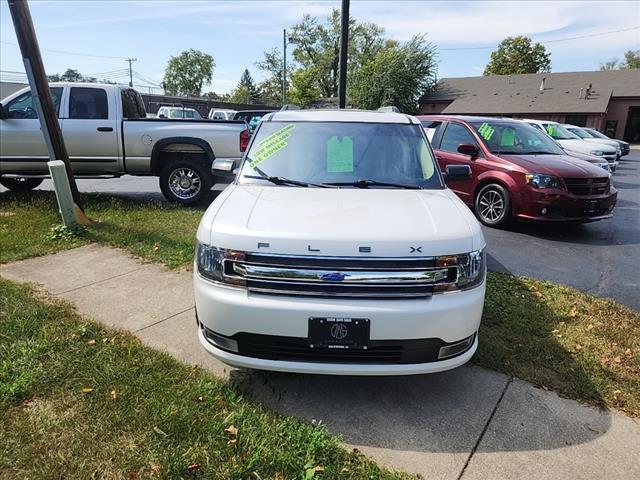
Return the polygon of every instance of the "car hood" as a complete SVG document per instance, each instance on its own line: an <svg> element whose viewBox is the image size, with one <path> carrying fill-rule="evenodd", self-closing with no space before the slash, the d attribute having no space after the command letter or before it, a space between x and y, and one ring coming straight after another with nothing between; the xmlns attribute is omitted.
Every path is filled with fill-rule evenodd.
<svg viewBox="0 0 640 480"><path fill-rule="evenodd" d="M520 166L525 169L530 173L540 173L569 178L578 178L601 177L608 175L603 169L587 161L582 160L566 155L501 155L502 158Z"/></svg>
<svg viewBox="0 0 640 480"><path fill-rule="evenodd" d="M575 139L568 139L566 140L556 140L561 144L564 149L576 151L583 153L589 153L595 150L599 150L609 154L616 154L616 148L602 143L596 142L588 142L583 140Z"/></svg>
<svg viewBox="0 0 640 480"><path fill-rule="evenodd" d="M618 142L614 140L610 140L595 138L585 138L584 141L591 143L598 143L611 147L617 150L620 146L619 142Z"/></svg>
<svg viewBox="0 0 640 480"><path fill-rule="evenodd" d="M479 224L468 208L449 190L345 189L305 188L275 186L231 185L210 207L202 221L198 234L198 239L218 247L253 252L295 255L401 257L442 255L468 252L484 247L484 241Z"/></svg>

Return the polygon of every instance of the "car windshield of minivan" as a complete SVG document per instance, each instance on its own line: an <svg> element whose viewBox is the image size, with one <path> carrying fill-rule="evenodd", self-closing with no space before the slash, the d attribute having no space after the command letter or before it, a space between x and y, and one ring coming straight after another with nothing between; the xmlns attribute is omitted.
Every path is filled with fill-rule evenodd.
<svg viewBox="0 0 640 480"><path fill-rule="evenodd" d="M244 161L240 183L269 183L279 185L303 187L377 188L444 188L432 155L419 125L379 123L332 122L276 122L262 122L258 130Z"/></svg>
<svg viewBox="0 0 640 480"><path fill-rule="evenodd" d="M488 149L494 154L498 155L503 154L527 154L531 155L538 154L563 155L564 151L552 140L546 135L530 125L520 122L510 122L485 120L471 123L471 124L485 144Z"/></svg>
<svg viewBox="0 0 640 480"><path fill-rule="evenodd" d="M552 124L543 124L546 131L553 139L558 140L570 140L579 139L581 138L572 133L565 128L558 124Z"/></svg>

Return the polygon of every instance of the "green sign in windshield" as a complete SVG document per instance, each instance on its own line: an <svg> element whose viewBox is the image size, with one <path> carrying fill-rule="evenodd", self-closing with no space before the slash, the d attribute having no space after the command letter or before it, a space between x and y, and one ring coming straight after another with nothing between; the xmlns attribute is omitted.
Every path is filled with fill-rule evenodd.
<svg viewBox="0 0 640 480"><path fill-rule="evenodd" d="M348 172L353 172L353 142L351 138L347 136L342 137L341 141L337 136L331 136L327 143L327 172L331 173Z"/></svg>

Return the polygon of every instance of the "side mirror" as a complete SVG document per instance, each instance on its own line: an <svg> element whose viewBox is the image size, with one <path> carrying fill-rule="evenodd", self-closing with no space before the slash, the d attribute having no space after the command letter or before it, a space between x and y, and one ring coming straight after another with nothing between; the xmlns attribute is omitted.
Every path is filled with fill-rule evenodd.
<svg viewBox="0 0 640 480"><path fill-rule="evenodd" d="M444 174L445 179L449 181L455 181L470 180L472 177L472 173L471 168L467 165L448 165Z"/></svg>
<svg viewBox="0 0 640 480"><path fill-rule="evenodd" d="M167 115L161 114L157 117L160 118L169 118L166 116Z"/></svg>
<svg viewBox="0 0 640 480"><path fill-rule="evenodd" d="M8 118L8 112L3 104L0 103L0 119L4 119Z"/></svg>
<svg viewBox="0 0 640 480"><path fill-rule="evenodd" d="M479 152L479 150L477 146L473 144L460 144L457 149L459 153L473 157L477 157Z"/></svg>

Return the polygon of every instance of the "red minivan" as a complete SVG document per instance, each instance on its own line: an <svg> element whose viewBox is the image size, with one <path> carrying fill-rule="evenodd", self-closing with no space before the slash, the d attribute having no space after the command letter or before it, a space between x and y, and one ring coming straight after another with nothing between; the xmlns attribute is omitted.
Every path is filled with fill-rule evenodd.
<svg viewBox="0 0 640 480"><path fill-rule="evenodd" d="M484 225L496 227L503 226L513 219L552 222L590 222L611 217L617 198L617 192L611 184L610 174L602 169L589 163L569 156L550 138L524 122L507 118L474 117L468 116L431 116L418 116L435 152L437 160L443 173L449 165L468 165L471 169L471 177L460 179L452 178L446 183L463 201L475 211L478 218Z"/></svg>

